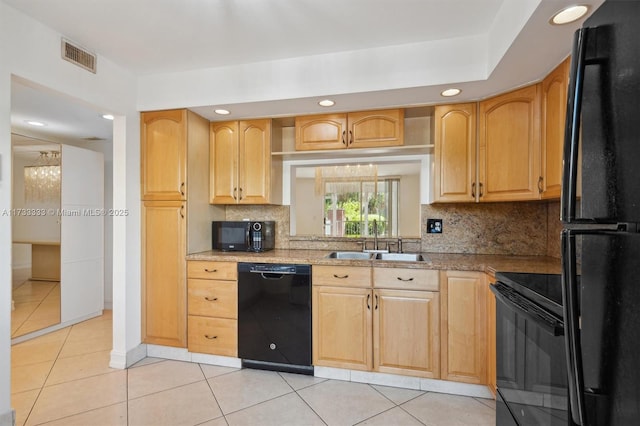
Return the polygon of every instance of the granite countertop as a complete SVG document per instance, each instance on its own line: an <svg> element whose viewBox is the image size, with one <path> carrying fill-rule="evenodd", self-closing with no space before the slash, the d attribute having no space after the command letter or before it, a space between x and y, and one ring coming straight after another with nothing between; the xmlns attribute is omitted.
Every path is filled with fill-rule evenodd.
<svg viewBox="0 0 640 426"><path fill-rule="evenodd" d="M560 259L546 256L520 256L440 253L420 253L425 257L425 261L414 262L406 261L363 260L345 259L335 259L326 257L333 250L298 250L277 249L261 253L241 252L206 251L187 255L187 260L223 261L265 263L300 263L316 265L372 266L451 270L480 271L495 276L495 272L525 272L534 273L557 274L561 272Z"/></svg>

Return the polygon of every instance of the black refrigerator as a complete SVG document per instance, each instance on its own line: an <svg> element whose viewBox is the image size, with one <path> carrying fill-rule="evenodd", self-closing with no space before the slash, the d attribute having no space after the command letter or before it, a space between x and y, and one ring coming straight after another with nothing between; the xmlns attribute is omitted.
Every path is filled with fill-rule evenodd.
<svg viewBox="0 0 640 426"><path fill-rule="evenodd" d="M575 34L569 87L564 152L564 168L561 204L562 236L562 274L565 327L566 360L568 369L571 418L577 425L640 425L640 235L639 231L640 221L640 0L606 0ZM577 186L581 176L581 191Z"/></svg>

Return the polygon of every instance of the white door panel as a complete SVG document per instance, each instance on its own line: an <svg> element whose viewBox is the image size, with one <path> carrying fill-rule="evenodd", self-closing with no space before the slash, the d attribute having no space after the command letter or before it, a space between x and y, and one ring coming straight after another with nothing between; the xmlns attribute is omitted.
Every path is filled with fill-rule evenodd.
<svg viewBox="0 0 640 426"><path fill-rule="evenodd" d="M91 315L102 312L104 301L104 172L104 159L101 153L62 144L61 225L61 319L62 323L82 320Z"/></svg>

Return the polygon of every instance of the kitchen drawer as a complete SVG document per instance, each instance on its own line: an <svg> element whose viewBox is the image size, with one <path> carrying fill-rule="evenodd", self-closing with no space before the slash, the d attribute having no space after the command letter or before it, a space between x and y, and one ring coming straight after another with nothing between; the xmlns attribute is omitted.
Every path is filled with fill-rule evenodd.
<svg viewBox="0 0 640 426"><path fill-rule="evenodd" d="M229 319L202 317L200 316L188 315L188 349L191 352L237 357L237 320Z"/></svg>
<svg viewBox="0 0 640 426"><path fill-rule="evenodd" d="M373 280L375 288L403 289L412 290L416 290L439 291L439 271L435 270L402 268L383 268L373 267Z"/></svg>
<svg viewBox="0 0 640 426"><path fill-rule="evenodd" d="M346 286L351 287L363 287L367 288L371 287L371 267L331 266L317 265L312 267L312 285Z"/></svg>
<svg viewBox="0 0 640 426"><path fill-rule="evenodd" d="M216 317L233 319L237 319L237 282L232 281L195 279L191 278L188 281L188 315L194 315Z"/></svg>
<svg viewBox="0 0 640 426"><path fill-rule="evenodd" d="M229 280L237 280L237 262L203 261L187 261L187 277L190 278L208 279Z"/></svg>

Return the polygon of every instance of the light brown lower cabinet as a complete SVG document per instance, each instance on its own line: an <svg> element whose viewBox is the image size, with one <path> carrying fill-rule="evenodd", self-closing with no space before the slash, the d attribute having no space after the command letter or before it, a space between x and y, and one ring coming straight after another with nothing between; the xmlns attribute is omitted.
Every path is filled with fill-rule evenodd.
<svg viewBox="0 0 640 426"><path fill-rule="evenodd" d="M441 379L446 380L478 384L487 384L487 297L484 273L464 271L441 271L441 278L441 366Z"/></svg>
<svg viewBox="0 0 640 426"><path fill-rule="evenodd" d="M178 347L187 347L187 325L185 261L186 249L186 209L184 201L143 201L142 206L142 302L142 340L146 343Z"/></svg>
<svg viewBox="0 0 640 426"><path fill-rule="evenodd" d="M371 290L364 288L314 286L312 301L313 359L314 365L370 371L373 365L372 358L372 329Z"/></svg>
<svg viewBox="0 0 640 426"><path fill-rule="evenodd" d="M496 368L496 301L495 296L490 289L490 284L495 283L495 278L489 275L485 275L486 282L485 286L487 297L487 384L494 397L496 396L497 383Z"/></svg>
<svg viewBox="0 0 640 426"><path fill-rule="evenodd" d="M439 378L440 367L439 296L438 292L377 289L373 292L374 325L373 329L374 341L374 371L432 378Z"/></svg>
<svg viewBox="0 0 640 426"><path fill-rule="evenodd" d="M187 345L189 351L193 352L236 357L237 353L238 342L237 311L238 302L237 293L237 262L189 261L187 265L188 320Z"/></svg>
<svg viewBox="0 0 640 426"><path fill-rule="evenodd" d="M390 288L371 288L370 275L363 272L363 268L347 268L337 272L331 267L315 266L313 273L319 283L329 282L326 277L343 277L340 282L359 276L359 280L350 281L360 287L342 287L326 285L314 285L312 313L313 323L313 365L400 374L431 378L438 378L440 373L440 342L438 276L430 277L428 271L417 269L373 268L374 286L389 284ZM421 291L394 288L402 281L404 286L413 286ZM425 287L437 291L422 291Z"/></svg>

